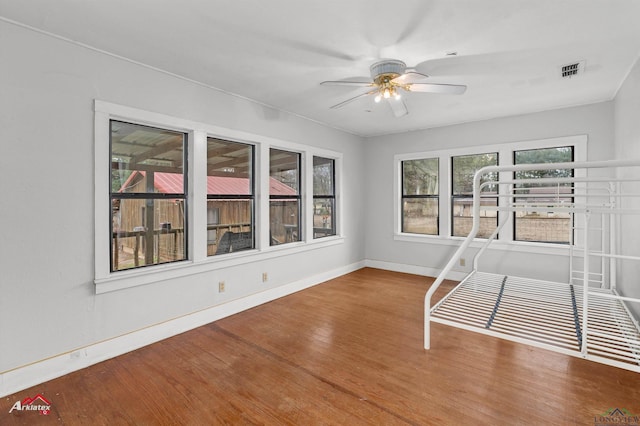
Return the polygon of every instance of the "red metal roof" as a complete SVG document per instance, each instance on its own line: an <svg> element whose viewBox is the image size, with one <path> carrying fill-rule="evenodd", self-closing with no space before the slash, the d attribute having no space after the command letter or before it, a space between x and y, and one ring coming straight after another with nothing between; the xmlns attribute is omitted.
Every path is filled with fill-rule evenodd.
<svg viewBox="0 0 640 426"><path fill-rule="evenodd" d="M240 195L249 194L250 182L248 178L213 176L207 176L207 194ZM183 175L174 173L155 172L154 175L154 185L157 190L162 193L183 193ZM295 195L296 191L274 178L270 178L270 195ZM126 189L135 184L136 177L145 175L145 171L134 171L122 186L119 192L126 192Z"/></svg>
<svg viewBox="0 0 640 426"><path fill-rule="evenodd" d="M227 177L215 176L207 176L207 194L250 194L250 182L248 178Z"/></svg>
<svg viewBox="0 0 640 426"><path fill-rule="evenodd" d="M270 176L269 193L271 195L295 195L298 193L294 189L274 178Z"/></svg>

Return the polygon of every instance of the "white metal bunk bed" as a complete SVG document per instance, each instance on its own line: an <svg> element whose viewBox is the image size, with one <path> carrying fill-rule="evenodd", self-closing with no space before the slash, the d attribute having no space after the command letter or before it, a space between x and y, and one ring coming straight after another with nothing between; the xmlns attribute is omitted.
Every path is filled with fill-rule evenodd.
<svg viewBox="0 0 640 426"><path fill-rule="evenodd" d="M635 288L640 288L640 277L621 277L622 262L636 262L635 267L640 267L640 243L636 253L619 253L620 219L630 214L640 220L640 209L627 207L640 205L640 161L601 161L485 167L475 174L473 190L473 223L471 231L429 289L425 296L424 347L430 349L430 322L436 322L539 347L635 371L640 372L640 326L626 304L640 305L640 298L624 297L617 292L617 285L622 279L634 281ZM569 269L563 282L555 282L480 271L478 266L481 258L513 213L534 211L538 213L570 213L572 228L570 242L566 245ZM499 222L495 231L489 238L475 241L481 244L474 257L472 270L460 283L431 308L431 298L440 285L469 248L480 228L480 209L483 187L496 184L501 201L497 207L482 206L482 210L493 209L498 211ZM572 193L557 191L557 199L552 202L535 193L524 193L522 187L533 184L569 185ZM564 178L516 179L514 172L521 171L574 169L574 177ZM618 177L624 168L635 168L633 178ZM482 177L489 173L497 174L499 180L481 183Z"/></svg>

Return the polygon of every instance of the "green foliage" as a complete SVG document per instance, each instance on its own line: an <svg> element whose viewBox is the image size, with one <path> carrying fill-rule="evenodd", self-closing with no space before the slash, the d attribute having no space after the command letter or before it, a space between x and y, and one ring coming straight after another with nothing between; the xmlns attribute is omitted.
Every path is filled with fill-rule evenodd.
<svg viewBox="0 0 640 426"><path fill-rule="evenodd" d="M558 147L556 148L549 148L518 151L514 152L514 164L543 164L550 163L573 162L573 147ZM515 173L516 179L556 178L563 178L573 176L573 169L551 169L549 170L542 170L520 171ZM540 186L539 184L523 184L519 187L527 187Z"/></svg>
<svg viewBox="0 0 640 426"><path fill-rule="evenodd" d="M438 195L438 158L431 158L429 159L407 160L402 162L403 184L403 195Z"/></svg>
<svg viewBox="0 0 640 426"><path fill-rule="evenodd" d="M471 195L473 191L473 179L476 171L484 167L498 165L498 153L486 153L481 154L458 156L452 157L452 171L453 195ZM485 173L481 178L481 183L497 180L497 172ZM488 185L482 192L497 192L496 185Z"/></svg>
<svg viewBox="0 0 640 426"><path fill-rule="evenodd" d="M333 170L334 160L317 157L314 158L313 179L313 195L334 195L334 185L333 181L334 175Z"/></svg>

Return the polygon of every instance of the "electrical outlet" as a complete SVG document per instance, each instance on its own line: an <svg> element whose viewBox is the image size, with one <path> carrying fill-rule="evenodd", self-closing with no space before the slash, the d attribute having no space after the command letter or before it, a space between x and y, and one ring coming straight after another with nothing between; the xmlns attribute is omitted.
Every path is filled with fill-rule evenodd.
<svg viewBox="0 0 640 426"><path fill-rule="evenodd" d="M224 281L220 281L219 284L219 292L221 293L225 291L225 283Z"/></svg>
<svg viewBox="0 0 640 426"><path fill-rule="evenodd" d="M466 264L466 259L464 258L460 258L459 263L460 266L464 267Z"/></svg>
<svg viewBox="0 0 640 426"><path fill-rule="evenodd" d="M263 272L262 275L262 280L263 282L267 282L268 280L268 274L265 272Z"/></svg>

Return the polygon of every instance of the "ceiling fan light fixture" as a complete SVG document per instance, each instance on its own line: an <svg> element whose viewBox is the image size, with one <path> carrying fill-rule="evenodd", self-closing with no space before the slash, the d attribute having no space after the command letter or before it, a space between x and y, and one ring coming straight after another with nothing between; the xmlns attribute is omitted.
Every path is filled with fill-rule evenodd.
<svg viewBox="0 0 640 426"><path fill-rule="evenodd" d="M337 109L366 96L373 95L375 103L379 103L384 99L388 101L396 117L402 117L408 113L407 108L401 95L403 91L410 92L462 94L467 89L465 85L433 83L424 80L429 76L417 71L413 68L407 68L404 62L391 59L384 59L370 65L371 81L341 80L320 82L324 85L330 85L366 87L368 91L357 95L330 107L332 109ZM395 101L391 101L392 97Z"/></svg>

